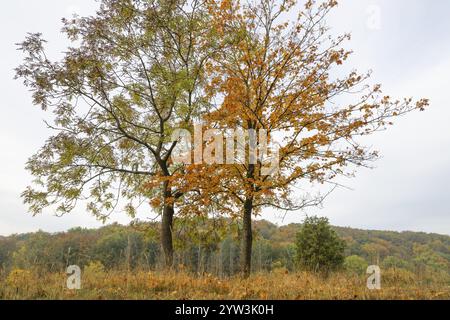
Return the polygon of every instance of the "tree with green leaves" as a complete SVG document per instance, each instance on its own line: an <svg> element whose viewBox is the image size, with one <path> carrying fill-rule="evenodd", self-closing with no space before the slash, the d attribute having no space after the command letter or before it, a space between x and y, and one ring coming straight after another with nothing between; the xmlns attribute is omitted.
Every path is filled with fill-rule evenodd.
<svg viewBox="0 0 450 320"><path fill-rule="evenodd" d="M80 201L88 201L87 210L104 221L118 208L125 210L131 217L135 217L138 207L144 203L150 203L162 215L161 240L166 266L170 267L173 262L172 230L176 204L185 193L173 187L171 178L174 173L183 169L170 162L177 143L171 139L174 128L190 128L193 122L208 106L203 90L207 77L204 71L214 43L210 34L208 10L204 2L199 0L102 0L96 15L63 20L63 31L71 43L60 61L51 61L45 48L46 42L39 33L31 34L18 47L25 55L24 63L16 69L16 79L22 79L33 95L33 103L52 113L52 120L47 123L54 133L38 153L29 160L27 168L35 178L34 184L23 193L23 198L33 214L38 214L47 207L55 207L60 215L70 213Z"/></svg>
<svg viewBox="0 0 450 320"><path fill-rule="evenodd" d="M304 221L297 234L295 246L296 245L297 254L296 258L299 268L309 271L318 272L327 272L335 270L341 267L344 262L344 257L345 243L331 227L327 218L311 217L307 217Z"/></svg>
<svg viewBox="0 0 450 320"><path fill-rule="evenodd" d="M396 256L388 256L383 260L382 265L382 267L386 269L398 269L413 270L413 264L407 261Z"/></svg>

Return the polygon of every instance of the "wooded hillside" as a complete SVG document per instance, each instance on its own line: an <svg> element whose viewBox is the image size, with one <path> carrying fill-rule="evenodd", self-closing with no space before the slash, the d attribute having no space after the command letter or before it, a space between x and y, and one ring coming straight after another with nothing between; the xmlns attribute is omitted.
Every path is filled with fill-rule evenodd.
<svg viewBox="0 0 450 320"><path fill-rule="evenodd" d="M46 272L62 272L69 265L78 265L82 267L95 263L101 264L107 269L143 269L156 270L163 267L163 260L159 244L157 224L137 223L129 226L113 224L96 230L78 228L62 233L53 234L42 232L0 237L0 265L3 272L8 272L13 269L34 269ZM378 264L386 269L399 268L418 274L438 273L450 277L450 236L412 232L369 231L338 227L333 227L346 243L347 267L353 268L355 256L362 258L366 264ZM178 221L175 245L176 249L175 260L176 267L193 273L209 273L221 276L228 276L237 273L239 269L239 241L240 227L225 220L209 221ZM278 269L295 270L295 237L300 225L294 224L279 227L267 221L258 221L254 228L255 240L253 254L254 264L253 271L271 271Z"/></svg>

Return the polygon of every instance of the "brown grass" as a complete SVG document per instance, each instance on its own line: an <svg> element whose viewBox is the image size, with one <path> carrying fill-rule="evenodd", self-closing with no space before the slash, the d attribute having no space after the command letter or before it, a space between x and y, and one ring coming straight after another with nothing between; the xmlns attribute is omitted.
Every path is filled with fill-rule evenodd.
<svg viewBox="0 0 450 320"><path fill-rule="evenodd" d="M130 300L142 299L159 300L192 300L196 299L233 300L341 300L393 299L397 300L418 299L450 299L450 284L448 280L431 284L417 280L413 274L398 271L390 270L383 274L382 290L376 291L371 291L366 288L366 278L339 273L334 274L326 278L311 273L295 273L291 274L281 271L268 274L256 274L245 280L240 278L221 279L213 276L196 277L183 272L179 273L119 272L106 272L93 268L85 270L82 280L82 289L77 291L66 289L67 274L46 274L39 276L31 271L15 270L0 279L0 299L66 300L102 300L106 299L111 300L123 299Z"/></svg>

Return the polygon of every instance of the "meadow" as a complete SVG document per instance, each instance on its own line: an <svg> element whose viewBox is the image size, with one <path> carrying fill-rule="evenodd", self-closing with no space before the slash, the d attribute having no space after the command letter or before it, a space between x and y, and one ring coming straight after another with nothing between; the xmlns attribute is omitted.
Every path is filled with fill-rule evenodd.
<svg viewBox="0 0 450 320"><path fill-rule="evenodd" d="M221 278L210 275L199 276L184 272L111 271L107 272L94 264L84 269L82 277L82 286L80 290L68 290L66 283L69 276L63 273L46 273L41 275L28 270L14 270L0 279L0 299L17 300L380 300L408 300L412 299L429 300L450 300L450 282L446 279L424 279L403 270L388 269L382 275L382 290L369 290L366 285L367 277L351 275L343 272L334 273L326 277L316 274L305 272L291 273L284 269L276 270L270 273L253 274L248 280L239 277Z"/></svg>

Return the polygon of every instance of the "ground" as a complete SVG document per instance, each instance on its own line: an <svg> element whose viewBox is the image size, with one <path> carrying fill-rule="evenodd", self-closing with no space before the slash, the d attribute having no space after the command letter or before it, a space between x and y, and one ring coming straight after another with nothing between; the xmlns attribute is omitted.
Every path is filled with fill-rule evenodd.
<svg viewBox="0 0 450 320"><path fill-rule="evenodd" d="M68 290L66 284L68 276L62 273L38 275L32 272L23 270L17 270L0 281L0 299L75 299L85 300L123 299L132 300L139 299L162 300L267 300L341 300L394 299L398 300L421 299L450 299L450 283L414 278L411 274L390 270L382 276L382 290L367 290L367 277L338 273L333 274L327 277L308 273L291 273L281 270L272 273L252 275L248 280L237 277L223 279L208 275L197 276L182 272L174 273L135 271L131 272L123 271L105 272L101 270L91 270L82 274L82 290Z"/></svg>

